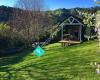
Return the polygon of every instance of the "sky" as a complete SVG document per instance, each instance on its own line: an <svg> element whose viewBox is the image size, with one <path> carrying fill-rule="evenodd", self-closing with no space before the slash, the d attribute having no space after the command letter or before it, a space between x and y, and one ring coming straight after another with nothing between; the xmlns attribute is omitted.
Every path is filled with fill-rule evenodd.
<svg viewBox="0 0 100 80"><path fill-rule="evenodd" d="M93 2L97 0L44 0L46 7L47 7L51 10L52 10L60 8L69 8L82 7L86 7L84 8L96 6L95 2ZM0 0L0 5L10 6L13 7L16 3L17 0Z"/></svg>
<svg viewBox="0 0 100 80"><path fill-rule="evenodd" d="M0 0L0 5L10 6L13 7L16 2L16 0Z"/></svg>

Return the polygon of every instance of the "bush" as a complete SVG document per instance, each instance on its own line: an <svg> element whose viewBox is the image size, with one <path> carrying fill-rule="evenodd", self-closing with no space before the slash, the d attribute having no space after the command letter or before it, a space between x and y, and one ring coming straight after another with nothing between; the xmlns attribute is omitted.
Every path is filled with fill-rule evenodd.
<svg viewBox="0 0 100 80"><path fill-rule="evenodd" d="M10 37L11 31L10 30L10 26L6 25L8 24L1 23L0 26L0 48L6 48L8 45Z"/></svg>

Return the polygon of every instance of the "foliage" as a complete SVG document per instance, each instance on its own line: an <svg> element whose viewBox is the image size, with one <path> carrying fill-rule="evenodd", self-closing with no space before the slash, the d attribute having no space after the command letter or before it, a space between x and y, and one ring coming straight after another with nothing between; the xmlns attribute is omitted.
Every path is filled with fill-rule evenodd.
<svg viewBox="0 0 100 80"><path fill-rule="evenodd" d="M1 23L0 26L0 48L3 47L7 47L8 45L8 43L11 33L10 25L9 27L7 24Z"/></svg>
<svg viewBox="0 0 100 80"><path fill-rule="evenodd" d="M96 15L96 21L95 25L97 30L98 35L99 43L98 43L100 47L100 11L98 11Z"/></svg>
<svg viewBox="0 0 100 80"><path fill-rule="evenodd" d="M3 47L3 49L17 47L22 46L23 42L22 38L23 40L23 38L19 33L15 31L9 26L7 24L1 23L0 26L0 48L2 49Z"/></svg>
<svg viewBox="0 0 100 80"><path fill-rule="evenodd" d="M86 23L88 27L94 26L95 23L94 18L95 20L95 15L90 13L91 14L87 13L83 13L84 18L83 21L85 25Z"/></svg>
<svg viewBox="0 0 100 80"><path fill-rule="evenodd" d="M99 10L96 14L96 22L95 26L98 27L100 27L100 12Z"/></svg>
<svg viewBox="0 0 100 80"><path fill-rule="evenodd" d="M7 37L10 31L10 26L9 26L6 24L1 23L0 26L0 35L3 36Z"/></svg>
<svg viewBox="0 0 100 80"><path fill-rule="evenodd" d="M84 24L87 24L88 27L94 26L95 24L95 16L98 10L100 10L100 7L96 6L97 7L85 8L79 8L65 9L59 9L52 11L47 12L51 14L54 21L54 24L60 23L64 21L64 20L68 18L68 16L72 15L82 20L81 22Z"/></svg>

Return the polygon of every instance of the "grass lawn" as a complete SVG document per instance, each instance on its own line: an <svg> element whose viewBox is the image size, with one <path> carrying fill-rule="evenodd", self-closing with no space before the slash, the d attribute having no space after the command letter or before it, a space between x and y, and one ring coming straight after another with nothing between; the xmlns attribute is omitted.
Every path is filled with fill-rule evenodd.
<svg viewBox="0 0 100 80"><path fill-rule="evenodd" d="M8 57L4 57L0 58L0 80L100 80L100 75L98 74L96 74L96 70L95 66L90 65L91 62L100 62L100 51L98 46L97 48L97 42L96 40L94 41L84 42L84 43L76 45L70 46L63 48L61 47L59 43L51 44L45 47L45 54L41 57L40 58L34 55L31 50L26 50L25 52L21 53L17 53L16 55Z"/></svg>

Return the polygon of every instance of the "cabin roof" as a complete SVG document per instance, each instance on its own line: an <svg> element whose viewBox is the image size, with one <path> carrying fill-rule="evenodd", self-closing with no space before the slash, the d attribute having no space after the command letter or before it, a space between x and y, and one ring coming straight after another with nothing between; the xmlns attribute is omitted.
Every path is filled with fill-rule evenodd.
<svg viewBox="0 0 100 80"><path fill-rule="evenodd" d="M83 25L80 21L79 19L78 21L78 18L71 16L69 17L65 20L65 21L61 23L61 26L72 25Z"/></svg>

